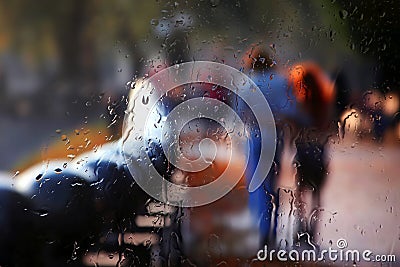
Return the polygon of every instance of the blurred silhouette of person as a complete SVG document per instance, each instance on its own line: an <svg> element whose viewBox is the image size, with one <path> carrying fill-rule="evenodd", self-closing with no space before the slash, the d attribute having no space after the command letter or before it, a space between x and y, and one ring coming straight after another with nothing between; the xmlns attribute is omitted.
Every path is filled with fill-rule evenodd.
<svg viewBox="0 0 400 267"><path fill-rule="evenodd" d="M282 157L286 146L295 147L296 151L293 160L296 167L297 201L297 218L301 223L299 231L313 234L310 226L309 217L320 205L320 192L327 176L327 168L326 147L327 139L331 132L330 128L334 113L335 98L334 85L328 77L316 63L310 62L300 63L292 66L287 70L282 70L277 67L272 52L254 44L245 54L242 63L245 70L261 90L268 101L276 121L277 137L276 153L273 167L265 180L263 187L250 194L250 204L251 208L258 218L263 236L261 244L276 245L277 214L279 203L279 195L276 188L279 183L278 178L284 168L291 168L292 166L282 166ZM261 143L258 134L252 135L256 130L251 134L251 145L255 153L251 156L246 176L251 177L259 157ZM311 201L307 200L307 194L311 191Z"/></svg>
<svg viewBox="0 0 400 267"><path fill-rule="evenodd" d="M396 114L399 110L399 100L398 95L394 92L388 92L384 94L378 90L369 90L364 95L365 107L366 111L369 116L372 123L372 132L374 139L378 142L384 141L385 134L388 130L392 129L395 122Z"/></svg>
<svg viewBox="0 0 400 267"><path fill-rule="evenodd" d="M299 199L301 203L299 207L300 211L302 217L307 219L301 228L305 230L313 236L315 227L312 227L313 220L317 218L318 209L321 205L320 193L326 180L328 169L328 159L326 153L328 139L335 131L335 125L334 121L336 96L335 85L322 70L318 65L312 62L305 62L294 66L289 73L290 85L293 89L295 93L297 101L308 118L306 123L297 123L295 127L297 128L298 134L295 141L297 152L296 158L297 164L297 173L299 184ZM307 202L307 194L311 189L311 202Z"/></svg>

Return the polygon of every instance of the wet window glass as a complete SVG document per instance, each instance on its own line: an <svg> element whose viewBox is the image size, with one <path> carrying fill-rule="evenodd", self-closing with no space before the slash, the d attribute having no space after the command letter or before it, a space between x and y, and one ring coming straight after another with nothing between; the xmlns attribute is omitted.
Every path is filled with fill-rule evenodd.
<svg viewBox="0 0 400 267"><path fill-rule="evenodd" d="M143 1L38 1L17 0L0 2L0 266L262 266L270 264L278 266L375 265L396 266L400 259L399 191L400 121L400 56L400 4L396 1L264 1L259 0Z"/></svg>

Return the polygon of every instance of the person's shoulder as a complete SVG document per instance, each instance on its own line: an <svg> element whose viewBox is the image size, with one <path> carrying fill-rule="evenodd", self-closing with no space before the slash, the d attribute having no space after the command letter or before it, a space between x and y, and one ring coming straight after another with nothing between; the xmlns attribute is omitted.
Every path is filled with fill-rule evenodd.
<svg viewBox="0 0 400 267"><path fill-rule="evenodd" d="M104 144L96 148L89 152L80 155L73 160L70 164L70 168L72 172L78 173L86 180L90 182L99 182L99 174L104 171L107 172L113 169L118 168L123 168L125 164L125 161L122 153L121 142L119 141Z"/></svg>

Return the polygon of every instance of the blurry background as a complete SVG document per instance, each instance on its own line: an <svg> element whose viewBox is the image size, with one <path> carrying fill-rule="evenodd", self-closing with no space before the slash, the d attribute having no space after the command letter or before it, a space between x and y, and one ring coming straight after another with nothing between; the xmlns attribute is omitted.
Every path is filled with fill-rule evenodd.
<svg viewBox="0 0 400 267"><path fill-rule="evenodd" d="M398 216L400 202L398 172L400 126L399 122L400 50L400 1L393 1L304 1L241 1L219 0L187 1L103 1L85 0L55 1L1 0L0 5L0 171L14 174L35 163L51 158L73 158L81 152L119 138L126 98L135 78L142 77L173 63L191 60L211 60L238 67L245 51L253 44L269 47L278 66L286 66L300 61L313 60L329 73L339 89L338 107L343 109L342 121L347 118L345 138L332 144L332 160L330 176L324 197L326 215L321 218L321 235L326 243L344 236L355 246L375 248L386 253L400 253Z"/></svg>
<svg viewBox="0 0 400 267"><path fill-rule="evenodd" d="M362 94L368 90L376 89L383 93L397 91L399 83L397 72L399 64L399 25L398 18L400 6L399 2L369 1L362 3L343 1L283 1L278 4L266 1L232 1L216 0L194 1L79 1L75 0L58 2L43 0L35 3L24 0L0 1L0 168L4 170L16 169L31 153L44 149L52 141L56 128L68 132L92 124L106 132L101 139L112 132L114 140L120 132L116 129L121 120L115 122L116 126L106 127L123 111L121 97L127 95L126 82L144 73L144 69L172 63L165 61L196 60L214 60L237 66L240 59L251 44L270 46L278 65L290 64L303 60L315 60L334 77L338 75L348 102L361 105L363 100Z"/></svg>

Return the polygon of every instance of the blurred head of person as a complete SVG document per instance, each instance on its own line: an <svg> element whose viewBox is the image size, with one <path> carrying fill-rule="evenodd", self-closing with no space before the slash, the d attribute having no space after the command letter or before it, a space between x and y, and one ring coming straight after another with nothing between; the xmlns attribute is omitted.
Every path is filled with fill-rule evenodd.
<svg viewBox="0 0 400 267"><path fill-rule="evenodd" d="M275 61L273 49L269 46L258 44L252 44L246 51L242 59L241 64L245 72L252 71L259 72L272 70L276 65L276 61Z"/></svg>
<svg viewBox="0 0 400 267"><path fill-rule="evenodd" d="M310 61L295 64L289 68L288 73L289 86L291 87L295 96L297 102L301 105L302 109L306 111L312 119L314 124L318 126L323 126L329 123L329 119L332 115L334 110L335 94L335 86L328 76L317 63Z"/></svg>

